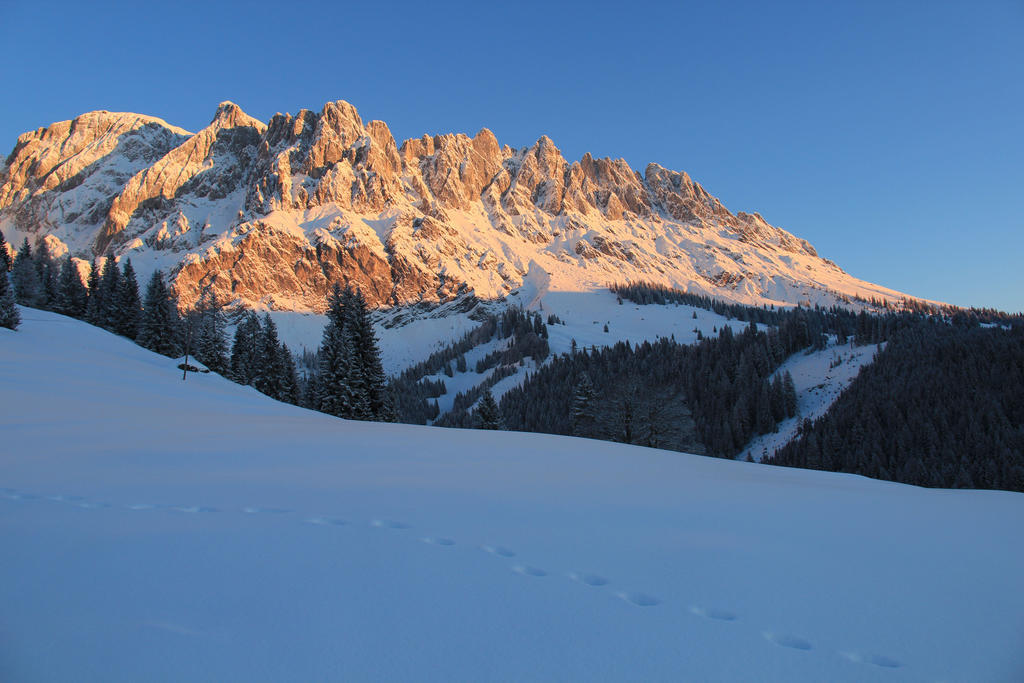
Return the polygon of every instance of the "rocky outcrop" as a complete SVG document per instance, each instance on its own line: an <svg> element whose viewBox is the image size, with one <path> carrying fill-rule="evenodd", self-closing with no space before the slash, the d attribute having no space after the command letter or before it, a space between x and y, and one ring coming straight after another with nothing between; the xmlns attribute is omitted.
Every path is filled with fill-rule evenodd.
<svg viewBox="0 0 1024 683"><path fill-rule="evenodd" d="M590 156L569 163L547 135L521 149L503 146L486 127L475 134L426 135L397 143L384 121L364 122L353 105L337 100L319 109L274 115L266 125L250 117L232 102L221 103L209 125L193 135L153 117L97 111L22 135L0 170L0 227L10 241L47 235L78 257L131 256L144 277L146 268L169 267L182 302L188 306L207 288L225 300L287 308L320 309L333 282L354 283L374 306L443 301L469 290L485 297L502 296L520 285L530 267L561 274L551 281L574 287L635 279L653 279L750 303L794 299L812 289L864 294L872 291L824 259L807 242L767 223L758 213L732 213L688 175L650 163L641 176L624 161Z"/></svg>

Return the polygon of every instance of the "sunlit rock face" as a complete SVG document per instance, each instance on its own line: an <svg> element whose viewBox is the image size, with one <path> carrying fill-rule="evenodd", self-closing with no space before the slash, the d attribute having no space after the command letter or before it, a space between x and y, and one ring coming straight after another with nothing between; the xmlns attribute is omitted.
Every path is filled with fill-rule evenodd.
<svg viewBox="0 0 1024 683"><path fill-rule="evenodd" d="M641 175L624 161L590 156L569 163L547 135L520 149L500 145L494 133L427 135L397 143L384 121L364 122L351 103L339 101L293 114L276 114L265 125L228 101L218 106L209 125L194 134L150 116L96 111L23 134L0 169L0 227L11 244L48 235L53 248L87 261L106 256L132 260L142 277L159 267L170 275L183 306L188 307L207 289L224 301L293 310L322 310L326 294L335 282L357 285L374 307L445 301L466 293L497 299L520 287L530 271L546 273L545 282L555 289L585 289L634 280L653 281L744 303L836 303L852 296L894 298L900 293L850 277L800 239L767 223L758 213L732 213L688 175L650 163Z"/></svg>

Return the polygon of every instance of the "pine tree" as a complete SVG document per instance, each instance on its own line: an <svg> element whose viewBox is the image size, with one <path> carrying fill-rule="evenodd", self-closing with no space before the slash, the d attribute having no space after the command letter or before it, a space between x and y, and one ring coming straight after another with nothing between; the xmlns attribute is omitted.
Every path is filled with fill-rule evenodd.
<svg viewBox="0 0 1024 683"><path fill-rule="evenodd" d="M0 272L6 274L11 270L13 263L8 245L3 235L2 231L0 231Z"/></svg>
<svg viewBox="0 0 1024 683"><path fill-rule="evenodd" d="M85 318L84 319L91 324L96 325L100 324L102 308L102 303L100 295L100 277L101 271L99 258L93 261L87 283L87 291L88 295Z"/></svg>
<svg viewBox="0 0 1024 683"><path fill-rule="evenodd" d="M70 256L63 260L58 278L57 293L54 305L54 310L65 315L81 319L85 314L88 300L88 293L80 277L78 270Z"/></svg>
<svg viewBox="0 0 1024 683"><path fill-rule="evenodd" d="M194 328L194 340L193 344L195 357L211 371L226 376L229 370L228 349L228 343L226 335L226 328L223 311L214 292L207 290L202 295L197 305L195 312L198 318Z"/></svg>
<svg viewBox="0 0 1024 683"><path fill-rule="evenodd" d="M7 328L13 330L17 328L20 323L20 314L15 304L15 300L9 277L4 265L0 262L0 327ZM6 244L0 244L0 247L6 251Z"/></svg>
<svg viewBox="0 0 1024 683"><path fill-rule="evenodd" d="M119 300L121 273L113 257L106 257L103 272L99 282L100 299L102 306L100 311L98 325L117 334L120 320Z"/></svg>
<svg viewBox="0 0 1024 683"><path fill-rule="evenodd" d="M490 430L499 430L503 428L502 420L499 408L489 388L484 393L480 400L477 408L475 412L475 421L477 429Z"/></svg>
<svg viewBox="0 0 1024 683"><path fill-rule="evenodd" d="M281 390L278 399L285 402L295 405L299 405L300 393L300 388L295 361L293 355L286 344L282 344L279 351L282 374Z"/></svg>
<svg viewBox="0 0 1024 683"><path fill-rule="evenodd" d="M284 384L285 380L283 376L285 371L276 326L269 314L264 313L257 345L257 352L255 358L257 363L253 376L253 386L259 391L278 400L282 400Z"/></svg>
<svg viewBox="0 0 1024 683"><path fill-rule="evenodd" d="M365 299L360 291L356 291L352 299L351 314L355 358L354 366L358 368L365 396L366 410L364 419L380 420L385 412L387 379L383 370L380 353L375 332L370 318Z"/></svg>
<svg viewBox="0 0 1024 683"><path fill-rule="evenodd" d="M785 405L786 415L789 417L796 417L798 404L794 381L789 371L783 373L783 382Z"/></svg>
<svg viewBox="0 0 1024 683"><path fill-rule="evenodd" d="M118 279L115 295L116 304L113 315L114 331L124 336L134 339L138 336L139 327L142 315L140 297L135 272L131 264L130 259L126 259L121 275Z"/></svg>
<svg viewBox="0 0 1024 683"><path fill-rule="evenodd" d="M319 411L342 417L351 413L351 393L348 385L349 369L351 354L347 347L346 325L348 317L347 310L351 303L351 290L347 288L343 290L339 284L335 283L328 298L327 322L319 351L319 364L316 380L314 407Z"/></svg>
<svg viewBox="0 0 1024 683"><path fill-rule="evenodd" d="M138 343L144 347L166 356L175 357L180 353L180 321L175 303L164 281L162 271L156 270L147 286L138 339Z"/></svg>
<svg viewBox="0 0 1024 683"><path fill-rule="evenodd" d="M25 238L21 247L18 251L13 263L11 273L11 281L16 299L19 304L32 307L40 307L44 301L42 287L34 260L32 250L27 238Z"/></svg>
<svg viewBox="0 0 1024 683"><path fill-rule="evenodd" d="M596 393L593 385L588 375L584 372L576 386L571 410L572 432L573 436L592 436L595 419L595 411L594 404Z"/></svg>
<svg viewBox="0 0 1024 683"><path fill-rule="evenodd" d="M46 241L40 240L34 258L34 262L40 287L40 299L39 306L47 310L54 310L56 304L58 284L57 267Z"/></svg>
<svg viewBox="0 0 1024 683"><path fill-rule="evenodd" d="M257 350L262 332L258 317L251 311L246 311L243 320L237 325L231 353L230 368L230 375L232 380L241 384L253 384L258 368Z"/></svg>

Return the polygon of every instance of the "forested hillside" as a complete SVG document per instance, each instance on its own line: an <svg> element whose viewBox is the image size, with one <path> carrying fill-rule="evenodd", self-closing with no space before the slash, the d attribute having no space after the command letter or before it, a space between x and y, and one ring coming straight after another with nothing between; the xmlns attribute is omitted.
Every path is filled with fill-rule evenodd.
<svg viewBox="0 0 1024 683"><path fill-rule="evenodd" d="M775 464L855 473L877 478L931 487L988 488L1024 491L1024 326L1010 328L950 325L931 319L920 320L892 335L874 362L867 366L820 420L803 425L802 435L767 461Z"/></svg>

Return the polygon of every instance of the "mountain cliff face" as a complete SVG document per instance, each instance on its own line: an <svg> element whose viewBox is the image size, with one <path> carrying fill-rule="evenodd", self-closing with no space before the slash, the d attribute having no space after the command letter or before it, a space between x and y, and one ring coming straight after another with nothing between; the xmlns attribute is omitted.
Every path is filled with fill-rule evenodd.
<svg viewBox="0 0 1024 683"><path fill-rule="evenodd" d="M583 290L631 280L654 281L745 303L833 302L847 296L897 298L899 293L855 279L816 253L811 244L767 223L759 214L732 213L686 174L650 164L641 175L622 160L584 158L569 163L547 136L520 150L500 145L492 132L426 136L397 144L384 121L363 122L353 105L338 100L315 111L276 115L265 125L229 102L220 104L210 124L194 135L156 118L127 113L93 112L21 135L0 170L0 229L14 246L24 238L58 240L76 257L88 260L105 255L131 259L141 275L160 267L171 273L184 306L209 287L223 300L287 310L322 310L327 291L335 281L360 286L371 305L384 306L449 300L465 292L496 299L520 287L530 272L542 275L545 286L559 290Z"/></svg>

